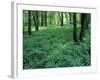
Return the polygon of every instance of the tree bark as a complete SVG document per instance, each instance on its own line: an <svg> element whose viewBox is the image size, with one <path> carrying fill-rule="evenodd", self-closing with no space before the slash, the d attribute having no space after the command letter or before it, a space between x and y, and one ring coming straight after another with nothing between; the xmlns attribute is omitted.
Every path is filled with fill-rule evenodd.
<svg viewBox="0 0 100 80"><path fill-rule="evenodd" d="M38 31L39 30L39 26L38 17L38 11L35 11L33 15L34 21L35 31Z"/></svg>
<svg viewBox="0 0 100 80"><path fill-rule="evenodd" d="M77 19L76 14L77 13L73 13L73 38L74 42L78 42L77 29L77 22L76 17Z"/></svg>
<svg viewBox="0 0 100 80"><path fill-rule="evenodd" d="M90 28L89 27L89 24L91 24L91 15L89 14L87 14L87 25L86 29Z"/></svg>
<svg viewBox="0 0 100 80"><path fill-rule="evenodd" d="M47 11L42 11L41 14L41 26L47 26Z"/></svg>
<svg viewBox="0 0 100 80"><path fill-rule="evenodd" d="M73 13L69 13L69 18L70 24L73 24Z"/></svg>
<svg viewBox="0 0 100 80"><path fill-rule="evenodd" d="M88 17L89 19L88 14L84 13L82 13L81 16L81 25L80 38L79 37L80 41L82 41L84 36L85 36L85 31L88 25Z"/></svg>
<svg viewBox="0 0 100 80"><path fill-rule="evenodd" d="M31 24L32 26L31 19L31 11L28 11L28 34L31 35Z"/></svg>
<svg viewBox="0 0 100 80"><path fill-rule="evenodd" d="M63 23L63 12L61 12L61 26L65 25Z"/></svg>
<svg viewBox="0 0 100 80"><path fill-rule="evenodd" d="M43 18L43 10L41 13L41 25L42 27L44 23Z"/></svg>
<svg viewBox="0 0 100 80"><path fill-rule="evenodd" d="M47 11L45 11L44 14L44 26L47 26Z"/></svg>

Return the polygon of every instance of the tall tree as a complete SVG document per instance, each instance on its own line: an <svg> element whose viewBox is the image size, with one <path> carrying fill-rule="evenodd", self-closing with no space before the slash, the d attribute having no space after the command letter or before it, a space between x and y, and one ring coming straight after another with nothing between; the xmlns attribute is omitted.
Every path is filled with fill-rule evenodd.
<svg viewBox="0 0 100 80"><path fill-rule="evenodd" d="M47 26L47 11L42 11L41 14L41 26Z"/></svg>
<svg viewBox="0 0 100 80"><path fill-rule="evenodd" d="M43 16L43 10L41 13L41 25L42 27L44 23Z"/></svg>
<svg viewBox="0 0 100 80"><path fill-rule="evenodd" d="M87 28L86 26L87 30L89 27L90 22L91 24L91 15L89 14L87 14Z"/></svg>
<svg viewBox="0 0 100 80"><path fill-rule="evenodd" d="M70 24L73 24L73 13L69 13L69 18Z"/></svg>
<svg viewBox="0 0 100 80"><path fill-rule="evenodd" d="M80 38L79 37L80 41L84 39L83 38L85 35L85 31L88 26L89 22L88 23L89 15L85 13L82 13L81 16L81 25Z"/></svg>
<svg viewBox="0 0 100 80"><path fill-rule="evenodd" d="M38 31L39 30L39 26L38 15L38 11L34 11L33 13L33 17L34 21L35 31Z"/></svg>
<svg viewBox="0 0 100 80"><path fill-rule="evenodd" d="M47 11L45 11L44 14L44 26L47 26Z"/></svg>
<svg viewBox="0 0 100 80"><path fill-rule="evenodd" d="M32 25L31 20L31 11L28 11L28 33L30 36L32 32L31 31L31 25L32 27L31 23Z"/></svg>
<svg viewBox="0 0 100 80"><path fill-rule="evenodd" d="M74 42L78 42L77 29L77 14L75 13L73 13L73 38Z"/></svg>
<svg viewBox="0 0 100 80"><path fill-rule="evenodd" d="M60 17L61 15L61 26L65 25L63 23L63 13L62 11Z"/></svg>

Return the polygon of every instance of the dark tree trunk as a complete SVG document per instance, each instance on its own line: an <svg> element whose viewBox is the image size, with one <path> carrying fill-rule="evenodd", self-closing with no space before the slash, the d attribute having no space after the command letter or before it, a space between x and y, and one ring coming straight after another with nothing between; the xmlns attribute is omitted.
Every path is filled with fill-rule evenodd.
<svg viewBox="0 0 100 80"><path fill-rule="evenodd" d="M69 13L69 18L70 24L73 24L73 14L71 13Z"/></svg>
<svg viewBox="0 0 100 80"><path fill-rule="evenodd" d="M42 27L44 23L43 16L43 10L41 13L41 25Z"/></svg>
<svg viewBox="0 0 100 80"><path fill-rule="evenodd" d="M65 25L63 23L63 12L61 12L61 26Z"/></svg>
<svg viewBox="0 0 100 80"><path fill-rule="evenodd" d="M76 13L73 13L73 38L74 42L78 42L77 29L77 18L76 20L77 16L76 18Z"/></svg>
<svg viewBox="0 0 100 80"><path fill-rule="evenodd" d="M31 20L31 11L28 11L28 34L31 35L31 23L32 25Z"/></svg>
<svg viewBox="0 0 100 80"><path fill-rule="evenodd" d="M61 26L61 12L60 11L58 15L59 17L58 23L59 22L58 24Z"/></svg>
<svg viewBox="0 0 100 80"><path fill-rule="evenodd" d="M89 14L87 14L87 25L86 29L90 28L89 27L89 24L91 24L91 15Z"/></svg>
<svg viewBox="0 0 100 80"><path fill-rule="evenodd" d="M82 41L84 36L85 36L85 31L88 25L88 14L82 13L81 16L81 25L80 38L79 37L80 41Z"/></svg>
<svg viewBox="0 0 100 80"><path fill-rule="evenodd" d="M38 31L39 30L39 26L38 17L38 11L35 11L33 16L34 20L35 31Z"/></svg>
<svg viewBox="0 0 100 80"><path fill-rule="evenodd" d="M70 25L71 23L71 13L69 13Z"/></svg>
<svg viewBox="0 0 100 80"><path fill-rule="evenodd" d="M41 14L41 26L47 26L47 11L42 11Z"/></svg>
<svg viewBox="0 0 100 80"><path fill-rule="evenodd" d="M79 37L80 41L81 41L84 35L85 27L84 28L85 18L85 14L81 14L81 28L80 35L80 39Z"/></svg>
<svg viewBox="0 0 100 80"><path fill-rule="evenodd" d="M47 26L47 11L45 11L44 14L44 26Z"/></svg>

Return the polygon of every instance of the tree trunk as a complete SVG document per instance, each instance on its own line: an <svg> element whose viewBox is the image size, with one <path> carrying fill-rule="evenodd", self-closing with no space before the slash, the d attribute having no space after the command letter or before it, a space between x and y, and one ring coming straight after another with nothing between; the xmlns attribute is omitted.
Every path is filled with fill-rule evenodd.
<svg viewBox="0 0 100 80"><path fill-rule="evenodd" d="M42 11L41 14L41 26L47 26L47 11Z"/></svg>
<svg viewBox="0 0 100 80"><path fill-rule="evenodd" d="M44 23L42 22L44 22L43 19L43 10L41 13L41 25L42 27Z"/></svg>
<svg viewBox="0 0 100 80"><path fill-rule="evenodd" d="M77 18L76 20L77 16L76 18L76 13L73 13L73 38L74 42L78 42L77 29Z"/></svg>
<svg viewBox="0 0 100 80"><path fill-rule="evenodd" d="M70 24L73 24L73 13L69 13L69 18Z"/></svg>
<svg viewBox="0 0 100 80"><path fill-rule="evenodd" d="M88 25L88 15L84 13L82 13L81 16L81 25L80 38L79 37L80 41L82 41L84 36L85 36L85 31Z"/></svg>
<svg viewBox="0 0 100 80"><path fill-rule="evenodd" d="M87 14L87 25L86 29L90 28L89 27L89 24L91 24L91 15L89 14Z"/></svg>
<svg viewBox="0 0 100 80"><path fill-rule="evenodd" d="M47 11L45 11L44 14L44 26L47 26Z"/></svg>
<svg viewBox="0 0 100 80"><path fill-rule="evenodd" d="M61 12L61 26L63 26L63 12Z"/></svg>
<svg viewBox="0 0 100 80"><path fill-rule="evenodd" d="M33 16L34 20L35 31L38 31L39 30L39 26L38 17L38 11L35 11Z"/></svg>
<svg viewBox="0 0 100 80"><path fill-rule="evenodd" d="M28 11L28 34L31 35L31 24L32 26L31 19L31 11Z"/></svg>

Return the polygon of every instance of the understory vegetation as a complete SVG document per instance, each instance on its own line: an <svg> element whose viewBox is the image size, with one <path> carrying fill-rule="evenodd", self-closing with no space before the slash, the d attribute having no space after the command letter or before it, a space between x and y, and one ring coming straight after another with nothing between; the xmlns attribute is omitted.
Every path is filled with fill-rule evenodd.
<svg viewBox="0 0 100 80"><path fill-rule="evenodd" d="M90 66L91 64L91 52L90 35L90 28L86 30L86 34L82 41L74 42L73 41L73 37L70 35L73 35L72 29L72 25L67 25L67 27L65 26L61 26L53 27L55 26L41 27L44 28L39 30L41 31L34 31L33 30L32 35L29 36L27 32L28 31L24 32L23 37L23 68L26 69L45 68L49 68L64 67L86 66ZM80 28L78 28L78 33L80 30Z"/></svg>

